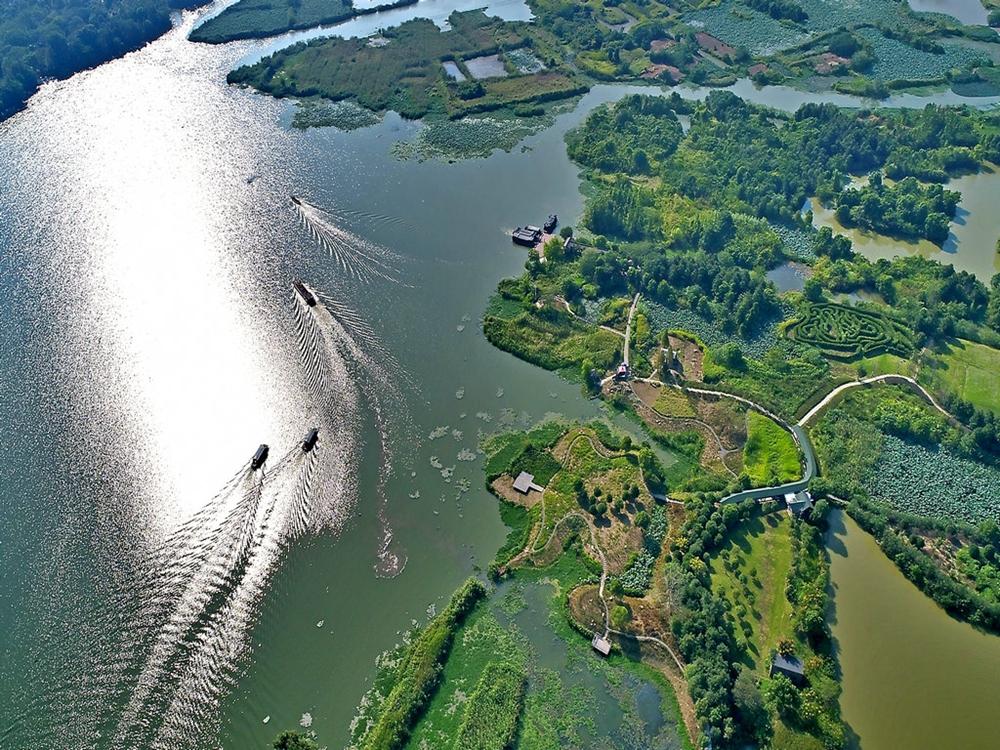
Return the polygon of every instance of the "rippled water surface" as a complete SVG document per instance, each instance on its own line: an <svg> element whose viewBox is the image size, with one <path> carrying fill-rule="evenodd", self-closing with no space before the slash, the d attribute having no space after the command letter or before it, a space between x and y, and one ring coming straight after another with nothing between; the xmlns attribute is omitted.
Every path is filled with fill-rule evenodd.
<svg viewBox="0 0 1000 750"><path fill-rule="evenodd" d="M155 748L260 747L280 729L308 723L329 747L340 747L377 655L466 575L486 565L504 536L494 501L483 488L476 447L483 433L539 420L550 412L586 417L597 412L575 386L491 348L480 333L479 316L499 277L519 272L524 254L512 248L504 231L553 213L574 218L582 211L576 170L566 159L562 135L594 106L634 89L597 86L576 109L513 153L459 164L399 162L388 154L394 141L412 138L420 127L389 114L380 125L353 133L290 130L291 105L224 85L230 68L275 46L274 41L211 47L185 41L196 15L188 13L172 33L121 60L44 87L24 112L0 125L0 483L0 675L0 748ZM507 17L528 17L524 5L502 0L492 10ZM426 0L410 13L448 17L441 0ZM311 307L291 289L291 278L301 278L319 301ZM303 454L299 441L313 425L321 429L317 449ZM263 470L250 470L250 458L261 442L271 447ZM787 91L765 88L760 97L785 101Z"/></svg>

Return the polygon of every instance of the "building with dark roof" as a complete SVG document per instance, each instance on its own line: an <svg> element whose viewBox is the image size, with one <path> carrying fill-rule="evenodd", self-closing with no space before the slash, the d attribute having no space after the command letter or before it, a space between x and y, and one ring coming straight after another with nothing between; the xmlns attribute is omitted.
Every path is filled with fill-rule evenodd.
<svg viewBox="0 0 1000 750"><path fill-rule="evenodd" d="M801 685L805 683L804 665L799 658L793 655L789 656L783 656L779 653L775 653L770 666L769 674L772 678L777 674L782 674L789 678L795 685Z"/></svg>

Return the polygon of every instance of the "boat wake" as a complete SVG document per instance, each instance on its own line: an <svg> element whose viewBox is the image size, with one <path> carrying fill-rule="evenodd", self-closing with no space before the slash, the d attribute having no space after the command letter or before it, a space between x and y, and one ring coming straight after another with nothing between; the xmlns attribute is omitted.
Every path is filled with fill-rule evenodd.
<svg viewBox="0 0 1000 750"><path fill-rule="evenodd" d="M108 726L113 726L111 747L169 749L189 746L193 737L199 737L216 724L219 699L234 686L235 669L249 652L248 637L267 583L280 558L282 546L309 527L313 506L312 499L320 466L337 462L332 454L323 457L321 443L307 453L297 444L273 465L256 472L246 465L238 477L161 545L147 602L130 618L134 624L126 634L121 652L133 655L132 663L124 665L128 688L120 703L124 708Z"/></svg>
<svg viewBox="0 0 1000 750"><path fill-rule="evenodd" d="M341 214L321 209L299 198L293 198L293 204L302 222L314 240L334 258L341 270L356 280L367 283L377 278L401 284L396 267L401 258L395 253L342 227L348 217L359 218L378 218L371 214L345 212ZM392 221L387 217L380 217L386 221Z"/></svg>
<svg viewBox="0 0 1000 750"><path fill-rule="evenodd" d="M388 502L387 484L393 469L393 454L390 414L394 425L405 424L405 408L403 399L395 380L388 373L401 371L390 354L381 346L376 336L361 316L341 302L329 296L312 292L319 302L310 307L300 295L295 295L295 311L300 350L308 383L321 405L339 397L331 383L346 383L351 385L358 400L366 407L377 435L380 463L376 491L378 497L381 534L375 568L378 575L390 577L400 574L406 562L406 555L396 548L387 512ZM347 377L333 372L342 367Z"/></svg>

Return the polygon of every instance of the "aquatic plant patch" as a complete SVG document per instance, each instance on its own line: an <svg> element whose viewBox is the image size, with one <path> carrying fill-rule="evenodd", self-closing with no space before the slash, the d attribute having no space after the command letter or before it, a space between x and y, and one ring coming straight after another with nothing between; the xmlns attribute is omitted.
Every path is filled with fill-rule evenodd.
<svg viewBox="0 0 1000 750"><path fill-rule="evenodd" d="M626 594L633 596L642 596L651 584L655 559L651 553L644 549L636 554L628 568L618 576L618 580Z"/></svg>
<svg viewBox="0 0 1000 750"><path fill-rule="evenodd" d="M1000 470L953 454L946 448L930 448L904 441L892 435L882 434L882 449L877 462L864 483L872 498L899 510L920 515L946 519L957 519L975 524L987 519L1000 520Z"/></svg>
<svg viewBox="0 0 1000 750"><path fill-rule="evenodd" d="M511 747L516 735L518 720L522 709L527 679L527 671L523 662L505 661L494 661L487 665L467 703L465 717L459 730L455 747L464 750L506 750Z"/></svg>
<svg viewBox="0 0 1000 750"><path fill-rule="evenodd" d="M401 160L408 160L485 158L498 150L509 152L525 138L542 130L550 121L548 117L530 118L471 117L460 120L444 120L427 123L418 133L414 140L397 142L392 149L392 155Z"/></svg>
<svg viewBox="0 0 1000 750"><path fill-rule="evenodd" d="M298 103L293 119L293 128L306 129L312 127L334 127L345 131L349 131L371 126L381 122L381 118L373 112L348 101L335 102L306 100Z"/></svg>
<svg viewBox="0 0 1000 750"><path fill-rule="evenodd" d="M710 347L720 346L729 343L736 343L744 353L754 358L761 358L779 341L776 329L777 320L773 320L759 327L753 335L747 338L725 333L714 323L707 320L693 311L684 309L670 309L649 300L643 300L652 331L673 330L683 330L694 334Z"/></svg>
<svg viewBox="0 0 1000 750"><path fill-rule="evenodd" d="M504 58L522 74L531 74L540 72L545 69L545 65L527 48L519 48L504 52Z"/></svg>
<svg viewBox="0 0 1000 750"><path fill-rule="evenodd" d="M859 356L872 356L887 352L906 357L912 352L914 346L912 333L905 325L886 316L870 311L833 303L816 303L808 306L805 312L786 328L788 335L796 341L817 347L832 356L849 359Z"/></svg>
<svg viewBox="0 0 1000 750"><path fill-rule="evenodd" d="M986 58L983 52L956 42L946 42L941 44L945 52L939 54L917 49L897 40L885 37L878 29L865 28L855 32L870 44L875 58L875 62L869 74L876 79L885 81L941 78L952 68L961 68L975 61Z"/></svg>
<svg viewBox="0 0 1000 750"><path fill-rule="evenodd" d="M700 26L713 35L732 46L745 48L755 55L769 55L804 41L810 36L803 30L797 27L784 24L768 15L733 0L722 0L718 5L684 14L684 19L693 25Z"/></svg>

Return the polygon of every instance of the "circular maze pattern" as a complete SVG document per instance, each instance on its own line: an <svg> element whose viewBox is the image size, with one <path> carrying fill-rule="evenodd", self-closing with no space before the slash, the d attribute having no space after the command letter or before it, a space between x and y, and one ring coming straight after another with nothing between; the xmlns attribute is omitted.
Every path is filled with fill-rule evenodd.
<svg viewBox="0 0 1000 750"><path fill-rule="evenodd" d="M860 356L872 356L887 352L906 357L913 351L913 336L906 326L886 316L869 311L832 303L811 304L805 314L787 327L788 335L798 341L820 348L832 356L848 359Z"/></svg>

